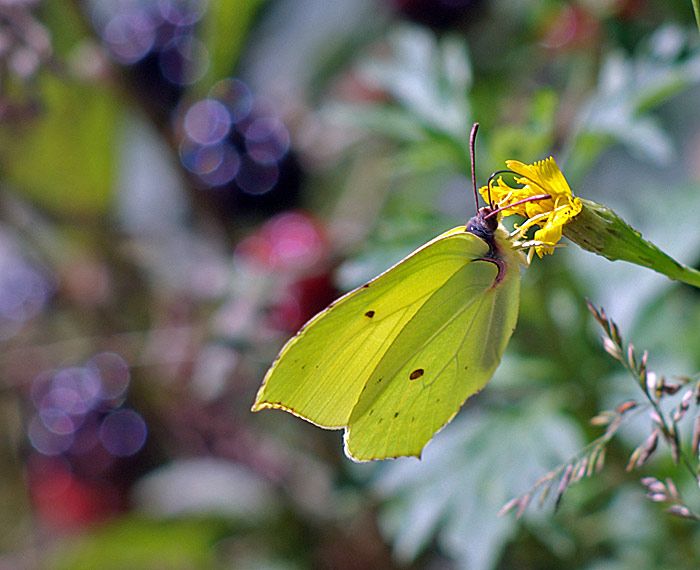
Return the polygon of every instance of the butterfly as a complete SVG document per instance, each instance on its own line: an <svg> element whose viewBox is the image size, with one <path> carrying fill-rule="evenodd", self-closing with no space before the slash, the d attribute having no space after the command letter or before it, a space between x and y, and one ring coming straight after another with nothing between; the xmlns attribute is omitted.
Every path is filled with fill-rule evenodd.
<svg viewBox="0 0 700 570"><path fill-rule="evenodd" d="M489 382L516 326L520 288L520 264L527 264L522 247L497 220L499 211L491 204L480 209L467 223L439 235L369 282L345 294L307 322L296 335L286 343L267 372L251 410L282 409L325 429L345 429L344 450L351 459L362 461L420 455L424 447L438 431L452 419L465 401ZM475 124L471 135L472 175L474 179L474 138L479 124Z"/></svg>

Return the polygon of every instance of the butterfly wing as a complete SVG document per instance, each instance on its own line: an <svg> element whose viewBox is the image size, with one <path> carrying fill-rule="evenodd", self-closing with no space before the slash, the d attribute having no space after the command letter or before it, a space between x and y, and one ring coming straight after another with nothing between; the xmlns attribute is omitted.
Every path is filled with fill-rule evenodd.
<svg viewBox="0 0 700 570"><path fill-rule="evenodd" d="M467 398L480 390L491 378L511 336L517 319L520 279L517 255L505 255L505 275L499 283L494 282L499 269L493 262L477 261L454 267L454 274L436 290L398 334L373 371L350 417L345 438L346 454L359 461L402 456L419 456L424 446L457 412ZM481 240L466 233L465 239Z"/></svg>
<svg viewBox="0 0 700 570"><path fill-rule="evenodd" d="M489 254L489 246L485 241L459 227L437 237L370 282L340 298L312 319L285 345L265 377L252 409L277 408L290 412L322 427L333 429L346 428L346 450L353 459L365 460L404 455L418 455L431 436L452 417L466 398L484 385L495 368L513 329L517 315L519 280L516 254L507 257L505 278L495 285L498 268L494 263L477 260ZM412 379L420 368L424 374Z"/></svg>

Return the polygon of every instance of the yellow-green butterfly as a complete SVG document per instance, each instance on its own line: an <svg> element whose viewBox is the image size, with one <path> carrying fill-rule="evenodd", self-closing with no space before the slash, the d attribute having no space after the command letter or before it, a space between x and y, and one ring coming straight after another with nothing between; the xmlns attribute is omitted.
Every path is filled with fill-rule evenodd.
<svg viewBox="0 0 700 570"><path fill-rule="evenodd" d="M425 445L457 412L466 399L480 390L491 378L513 332L517 319L519 300L521 251L497 219L498 210L491 205L483 208L466 224L441 234L374 279L343 296L307 322L297 334L286 343L265 376L252 409L279 408L326 429L345 429L345 454L358 461L420 455ZM471 132L472 174L474 178L473 145L478 123Z"/></svg>

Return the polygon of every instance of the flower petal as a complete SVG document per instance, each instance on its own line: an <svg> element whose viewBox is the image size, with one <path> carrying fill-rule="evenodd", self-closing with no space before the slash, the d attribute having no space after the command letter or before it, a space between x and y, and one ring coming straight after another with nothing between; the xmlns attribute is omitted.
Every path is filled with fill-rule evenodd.
<svg viewBox="0 0 700 570"><path fill-rule="evenodd" d="M534 248L539 257L546 253L553 253L554 247L562 237L563 226L580 213L582 206L581 200L574 196L563 174L554 159L550 158L529 165L513 160L506 161L507 166L515 174L515 181L522 186L514 189L504 182L502 176L492 183L490 189L486 186L481 188L480 192L484 199L491 199L500 208L504 208L504 216L517 214L526 218L525 222L515 228L522 237L532 225L540 227L534 234L534 241L542 243ZM516 202L543 194L548 194L550 198L533 200L512 206Z"/></svg>
<svg viewBox="0 0 700 570"><path fill-rule="evenodd" d="M553 196L562 194L572 196L571 190L561 171L553 158L549 157L548 159L536 162L531 165L526 165L518 161L510 160L506 161L508 168L517 174L525 178Z"/></svg>

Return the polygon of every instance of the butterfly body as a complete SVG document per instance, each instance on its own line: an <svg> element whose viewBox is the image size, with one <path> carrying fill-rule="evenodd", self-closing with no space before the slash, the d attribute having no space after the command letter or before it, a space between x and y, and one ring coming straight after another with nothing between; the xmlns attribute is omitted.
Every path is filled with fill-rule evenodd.
<svg viewBox="0 0 700 570"><path fill-rule="evenodd" d="M489 247L489 252L482 260L494 263L498 268L498 273L495 280L496 285L504 278L507 269L506 262L496 239L496 234L499 226L497 218L493 214L493 209L490 207L484 207L479 209L477 215L471 218L465 227L465 231L474 235L485 241Z"/></svg>
<svg viewBox="0 0 700 570"><path fill-rule="evenodd" d="M359 461L420 454L425 445L457 412L467 398L480 390L490 379L514 329L518 310L520 277L519 265L524 258L489 207L481 209L468 223L441 234L368 283L344 295L312 319L283 347L264 379L252 409L280 408L326 429L345 429L345 451L351 458Z"/></svg>

